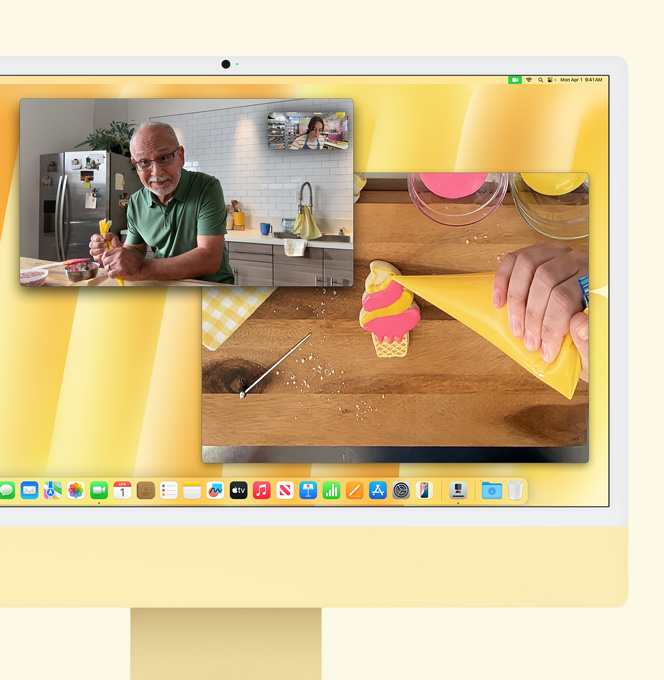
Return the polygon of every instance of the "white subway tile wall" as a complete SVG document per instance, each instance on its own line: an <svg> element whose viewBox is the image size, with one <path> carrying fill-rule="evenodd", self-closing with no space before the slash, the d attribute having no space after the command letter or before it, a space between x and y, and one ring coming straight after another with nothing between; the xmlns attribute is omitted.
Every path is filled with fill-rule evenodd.
<svg viewBox="0 0 664 680"><path fill-rule="evenodd" d="M227 204L233 199L239 201L243 210L250 215L294 218L297 213L299 191L303 182L311 182L314 195L314 218L353 218L353 101L349 99L301 99L257 104L231 108L151 118L153 120L168 123L174 128L185 151L185 168L213 175L220 180ZM268 149L267 116L272 111L320 112L343 111L349 115L348 133L349 145L347 150L332 150L315 153ZM308 203L308 191L304 190L305 202Z"/></svg>

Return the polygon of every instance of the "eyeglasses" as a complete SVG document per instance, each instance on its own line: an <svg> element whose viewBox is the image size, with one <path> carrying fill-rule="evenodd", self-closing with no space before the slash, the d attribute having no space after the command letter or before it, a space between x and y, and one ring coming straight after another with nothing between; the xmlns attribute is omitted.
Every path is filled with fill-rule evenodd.
<svg viewBox="0 0 664 680"><path fill-rule="evenodd" d="M159 167L167 166L173 163L175 156L179 151L181 147L180 146L175 150L168 154L166 154L154 159L143 159L136 161L132 158L132 162L139 170L144 171L150 169L155 161Z"/></svg>

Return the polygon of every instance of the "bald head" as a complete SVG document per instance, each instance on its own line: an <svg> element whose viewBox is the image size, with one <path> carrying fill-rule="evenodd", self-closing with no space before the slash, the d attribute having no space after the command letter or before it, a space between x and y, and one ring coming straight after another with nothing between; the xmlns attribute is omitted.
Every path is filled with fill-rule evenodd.
<svg viewBox="0 0 664 680"><path fill-rule="evenodd" d="M130 150L134 158L134 147L135 141L143 140L147 136L151 136L156 134L161 138L170 140L169 146L173 149L181 145L174 130L169 124L160 122L146 122L138 126L133 133L130 143Z"/></svg>

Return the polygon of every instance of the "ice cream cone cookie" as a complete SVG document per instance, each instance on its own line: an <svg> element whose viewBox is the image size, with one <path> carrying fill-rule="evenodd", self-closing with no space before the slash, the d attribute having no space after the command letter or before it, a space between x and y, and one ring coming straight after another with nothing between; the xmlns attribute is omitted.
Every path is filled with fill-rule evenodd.
<svg viewBox="0 0 664 680"><path fill-rule="evenodd" d="M370 263L370 273L365 282L365 292L362 299L362 308L359 319L361 327L371 333L377 355L381 358L403 357L407 354L409 342L409 331L413 329L420 320L420 310L413 298L413 294L396 281L393 277L402 275L399 269L386 262L377 260Z"/></svg>

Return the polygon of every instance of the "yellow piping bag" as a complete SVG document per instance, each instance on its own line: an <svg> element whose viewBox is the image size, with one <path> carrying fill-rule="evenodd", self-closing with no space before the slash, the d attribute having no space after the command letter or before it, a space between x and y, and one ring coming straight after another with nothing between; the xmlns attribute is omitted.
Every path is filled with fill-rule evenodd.
<svg viewBox="0 0 664 680"><path fill-rule="evenodd" d="M101 220L99 223L100 229L100 234L105 235L109 230L112 224L112 221ZM117 281L120 286L124 286L124 280L118 277ZM114 248L110 241L106 241L109 250Z"/></svg>
<svg viewBox="0 0 664 680"><path fill-rule="evenodd" d="M554 363L548 364L543 360L539 351L532 352L526 349L522 340L512 335L508 325L507 306L497 310L492 303L492 294L494 273L490 273L426 276L394 276L395 280L406 288L455 318L489 341L534 375L569 399L573 397L582 370L580 356L570 334L565 335L560 352Z"/></svg>

